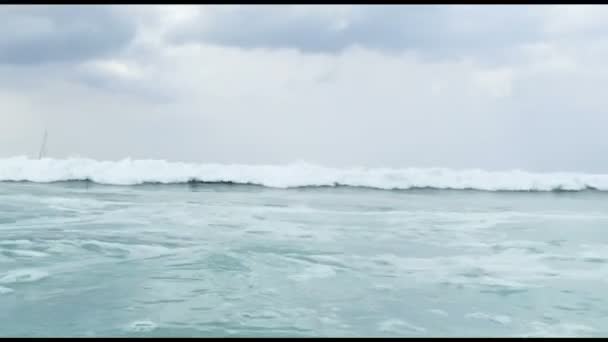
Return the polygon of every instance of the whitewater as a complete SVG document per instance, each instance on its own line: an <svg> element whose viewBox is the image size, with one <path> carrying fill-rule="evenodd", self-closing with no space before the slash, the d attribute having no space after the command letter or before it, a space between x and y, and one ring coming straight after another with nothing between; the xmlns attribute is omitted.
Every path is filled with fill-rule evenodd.
<svg viewBox="0 0 608 342"><path fill-rule="evenodd" d="M608 332L608 175L443 169L332 168L304 163L281 165L231 165L182 163L152 160L99 161L81 158L58 159L0 158L0 337L152 336L286 337L505 336L606 336Z"/></svg>
<svg viewBox="0 0 608 342"><path fill-rule="evenodd" d="M359 168L345 169L330 168L300 162L282 166L272 165L234 165L182 163L159 160L140 160L102 161L75 158L63 160L47 159L36 160L25 157L0 159L0 181L56 182L61 181L90 181L101 184L120 185L133 185L149 183L171 184L192 182L248 184L279 188L312 187L317 186L341 186L364 187L389 190L404 190L417 188L496 191L553 191L560 190L569 191L592 190L608 191L608 175L597 175L570 173L532 173L519 170L501 172L476 169L468 170L453 170L440 168L420 169Z"/></svg>

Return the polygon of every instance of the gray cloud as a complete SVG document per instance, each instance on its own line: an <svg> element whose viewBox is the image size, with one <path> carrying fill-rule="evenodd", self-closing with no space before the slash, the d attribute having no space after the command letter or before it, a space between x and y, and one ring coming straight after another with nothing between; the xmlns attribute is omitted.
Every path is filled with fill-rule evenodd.
<svg viewBox="0 0 608 342"><path fill-rule="evenodd" d="M421 5L383 6L370 5L366 6L354 6L348 11L336 12L332 15L323 14L322 7L317 11L303 11L298 6L244 6L238 9L213 11L210 15L193 20L168 35L169 40L174 43L200 42L247 48L292 48L307 52L338 52L354 45L388 51L415 50L433 56L467 54L499 49L504 50L516 43L529 42L538 39L541 35L538 17L543 11L529 6L452 6Z"/></svg>
<svg viewBox="0 0 608 342"><path fill-rule="evenodd" d="M0 39L0 63L13 64L32 64L50 62L76 62L87 59L110 54L115 52L126 46L133 38L135 34L135 27L134 23L118 13L115 8L108 6L3 6L0 10L0 32L4 32Z"/></svg>

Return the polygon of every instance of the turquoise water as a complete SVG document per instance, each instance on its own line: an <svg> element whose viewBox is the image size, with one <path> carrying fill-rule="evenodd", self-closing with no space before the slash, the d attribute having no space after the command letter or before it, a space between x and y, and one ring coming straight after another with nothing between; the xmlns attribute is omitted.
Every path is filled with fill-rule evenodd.
<svg viewBox="0 0 608 342"><path fill-rule="evenodd" d="M331 188L273 189L260 186L203 184L114 186L80 182L62 182L49 184L0 182L0 336L608 336L608 193L596 191L566 192L507 192L436 190L391 191L343 187Z"/></svg>

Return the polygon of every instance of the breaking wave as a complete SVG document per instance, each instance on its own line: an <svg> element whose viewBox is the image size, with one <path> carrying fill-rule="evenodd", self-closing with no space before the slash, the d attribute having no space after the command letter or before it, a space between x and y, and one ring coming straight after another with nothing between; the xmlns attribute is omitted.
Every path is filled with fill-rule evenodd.
<svg viewBox="0 0 608 342"><path fill-rule="evenodd" d="M589 190L608 191L608 175L602 175L571 173L532 173L518 170L508 171L486 171L477 169L457 170L438 168L408 168L402 169L380 168L356 168L342 169L325 167L303 163L296 163L285 165L268 165L204 164L169 162L162 160L144 160L98 161L90 159L73 158L67 159L30 159L26 157L0 158L0 182L21 181L32 182L89 181L101 184L116 185L133 185L150 183L161 184L173 184L197 182L210 183L250 184L276 188L286 188L340 186L362 187L388 190L427 189L475 190L490 191L576 191Z"/></svg>

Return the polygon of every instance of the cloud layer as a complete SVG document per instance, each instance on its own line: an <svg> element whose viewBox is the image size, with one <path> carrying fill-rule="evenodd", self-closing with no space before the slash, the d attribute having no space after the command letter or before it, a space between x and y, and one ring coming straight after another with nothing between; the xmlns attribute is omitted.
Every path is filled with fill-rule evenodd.
<svg viewBox="0 0 608 342"><path fill-rule="evenodd" d="M604 61L608 56L608 12L600 6L529 6L60 6L6 6L0 9L0 26L6 34L0 40L0 156L35 155L45 126L49 131L48 154L55 157L77 155L101 159L148 158L202 162L243 163L284 163L300 160L332 166L440 167L561 171L608 172L608 162L600 157L608 152L606 133L608 101L602 89L608 79Z"/></svg>
<svg viewBox="0 0 608 342"><path fill-rule="evenodd" d="M0 30L5 33L0 39L0 63L13 64L35 64L51 62L77 62L91 58L111 55L128 45L135 35L135 27L129 19L120 15L119 9L106 6L4 6L0 11Z"/></svg>

